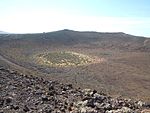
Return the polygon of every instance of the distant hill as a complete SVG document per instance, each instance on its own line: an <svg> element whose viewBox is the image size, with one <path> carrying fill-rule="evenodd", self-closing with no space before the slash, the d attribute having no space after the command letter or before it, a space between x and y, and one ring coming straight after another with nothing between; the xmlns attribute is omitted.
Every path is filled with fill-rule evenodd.
<svg viewBox="0 0 150 113"><path fill-rule="evenodd" d="M0 34L9 34L9 33L4 31L0 31Z"/></svg>
<svg viewBox="0 0 150 113"><path fill-rule="evenodd" d="M21 45L25 47L27 45L25 44L30 44L30 46L35 47L40 47L44 45L61 46L65 46L82 47L88 48L89 47L95 48L114 49L128 50L132 50L149 51L150 49L149 41L150 39L145 37L135 36L131 35L121 32L112 33L94 32L82 32L65 29L59 31L43 33L31 34L18 34L4 35L0 36L2 38L5 40L8 40L4 43L7 44L9 41L9 44L13 44L14 47L15 45L13 43Z"/></svg>

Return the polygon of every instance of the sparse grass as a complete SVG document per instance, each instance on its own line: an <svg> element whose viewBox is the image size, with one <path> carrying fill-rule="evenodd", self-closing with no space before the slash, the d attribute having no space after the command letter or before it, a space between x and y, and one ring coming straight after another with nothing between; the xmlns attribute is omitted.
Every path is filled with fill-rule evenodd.
<svg viewBox="0 0 150 113"><path fill-rule="evenodd" d="M63 67L72 66L76 66L85 65L93 62L93 59L86 55L80 54L75 52L65 51L60 51L58 52L53 52L41 54L37 55L37 58L36 58L38 62L39 63L43 65L46 65L54 67Z"/></svg>

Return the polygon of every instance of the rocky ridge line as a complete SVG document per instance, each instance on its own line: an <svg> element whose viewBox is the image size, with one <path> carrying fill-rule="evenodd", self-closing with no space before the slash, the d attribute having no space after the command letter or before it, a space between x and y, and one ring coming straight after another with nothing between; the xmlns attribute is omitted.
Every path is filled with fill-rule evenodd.
<svg viewBox="0 0 150 113"><path fill-rule="evenodd" d="M130 99L114 98L113 98L102 93L98 93L96 90L86 89L83 90L74 88L71 84L62 84L55 81L46 80L42 78L29 75L29 76L23 74L19 74L18 72L7 69L0 67L0 113L142 113L149 113L150 111L150 104L142 102L143 101L134 101Z"/></svg>

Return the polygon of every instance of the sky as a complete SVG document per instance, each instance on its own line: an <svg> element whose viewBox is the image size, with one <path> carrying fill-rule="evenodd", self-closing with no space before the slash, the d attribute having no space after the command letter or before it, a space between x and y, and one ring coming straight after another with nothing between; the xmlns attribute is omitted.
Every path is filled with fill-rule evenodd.
<svg viewBox="0 0 150 113"><path fill-rule="evenodd" d="M150 37L150 0L0 0L0 30L13 33L33 33L48 32L60 30L65 29L69 29L79 31L86 31L109 32L123 32L134 35Z"/></svg>

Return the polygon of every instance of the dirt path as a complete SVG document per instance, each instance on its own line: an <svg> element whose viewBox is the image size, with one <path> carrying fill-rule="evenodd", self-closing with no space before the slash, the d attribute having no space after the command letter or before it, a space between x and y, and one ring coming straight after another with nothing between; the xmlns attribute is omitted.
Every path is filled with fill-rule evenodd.
<svg viewBox="0 0 150 113"><path fill-rule="evenodd" d="M4 63L6 66L11 68L12 69L16 70L21 73L26 74L33 74L33 71L22 66L10 61L10 60L6 58L2 55L0 55L0 62L4 62Z"/></svg>
<svg viewBox="0 0 150 113"><path fill-rule="evenodd" d="M5 58L1 55L0 56L0 60L3 61L9 65L11 65L13 67L20 68L24 69L24 67L22 67L12 62Z"/></svg>

